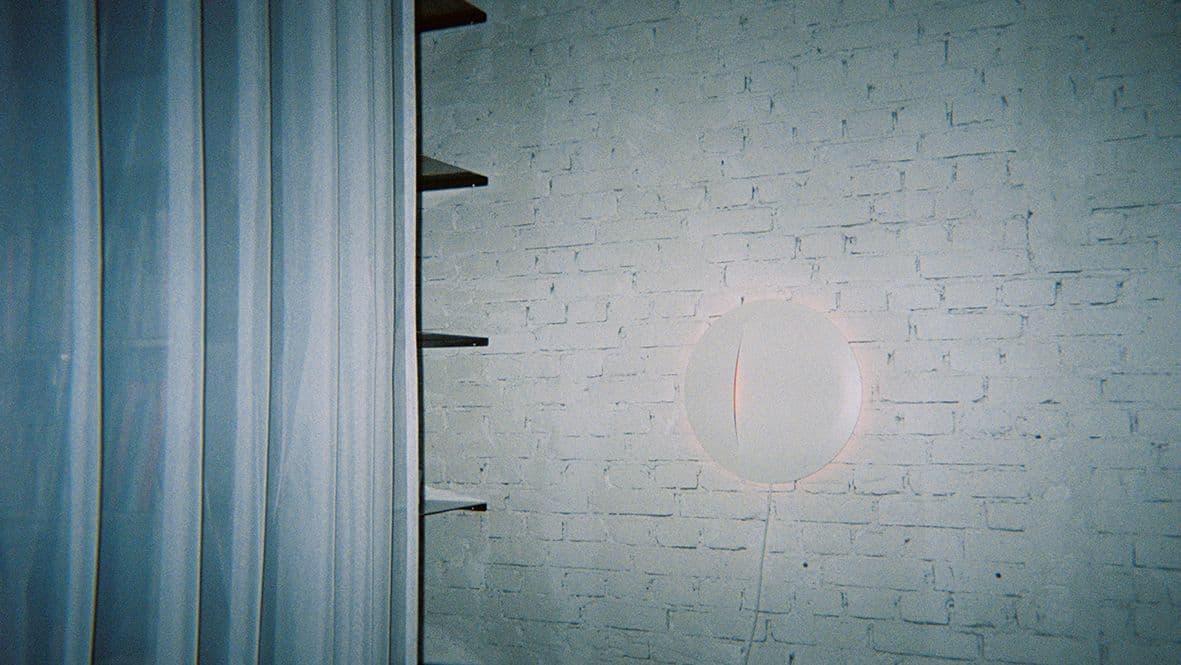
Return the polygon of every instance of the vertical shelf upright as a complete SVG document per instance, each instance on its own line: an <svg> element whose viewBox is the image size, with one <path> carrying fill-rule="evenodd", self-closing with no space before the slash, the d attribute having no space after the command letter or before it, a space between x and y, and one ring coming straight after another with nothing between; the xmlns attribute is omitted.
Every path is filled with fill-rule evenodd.
<svg viewBox="0 0 1181 665"><path fill-rule="evenodd" d="M485 500L460 494L423 483L420 488L418 568L418 633L415 644L418 651L418 662L422 664L422 546L421 542L422 520L428 516L456 510L486 511L487 504ZM421 122L415 122L420 131L416 137L418 147L416 180L417 203L421 209L421 199L423 192L488 185L488 177L421 154ZM415 27L416 37L426 32L482 23L486 21L486 13L465 0L418 0L415 7ZM488 338L437 332L418 331L416 340L419 354L428 349L488 346ZM421 361L418 379L419 407L418 457L421 477L424 440L422 426L423 417ZM420 39L416 39L415 53L416 99L418 118L422 115L421 96L416 93L421 87Z"/></svg>
<svg viewBox="0 0 1181 665"><path fill-rule="evenodd" d="M485 22L487 17L484 11L464 0L420 0L416 6L416 32L420 35L425 32L472 25ZM422 154L420 150L417 160L417 186L420 197L422 192L484 186L488 184L488 177ZM439 488L423 486L422 516L460 509L486 510L486 501L472 497L467 497ZM487 346L488 338L435 332L419 332L418 337L418 350L434 348ZM417 70L421 76L421 66Z"/></svg>

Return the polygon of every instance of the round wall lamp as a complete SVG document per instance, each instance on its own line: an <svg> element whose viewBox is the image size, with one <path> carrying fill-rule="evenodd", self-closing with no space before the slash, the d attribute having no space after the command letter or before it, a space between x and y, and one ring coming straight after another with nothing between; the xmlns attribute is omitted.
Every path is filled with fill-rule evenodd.
<svg viewBox="0 0 1181 665"><path fill-rule="evenodd" d="M713 322L692 353L685 376L685 404L689 420L702 446L718 463L744 479L765 483L783 483L805 478L830 462L850 438L859 415L861 403L861 376L851 348L838 328L826 316L802 306L780 301L758 301L742 305Z"/></svg>

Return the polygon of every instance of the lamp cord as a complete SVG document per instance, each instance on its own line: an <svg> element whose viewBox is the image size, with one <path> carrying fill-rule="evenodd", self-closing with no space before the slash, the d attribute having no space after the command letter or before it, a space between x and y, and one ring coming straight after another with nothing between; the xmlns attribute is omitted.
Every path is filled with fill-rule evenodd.
<svg viewBox="0 0 1181 665"><path fill-rule="evenodd" d="M753 643L761 613L761 599L763 587L764 564L766 560L769 525L772 503L772 490L769 486L767 493L767 502L762 539L761 554L759 561L757 578L755 610L747 646L744 656L743 665L748 665L753 647Z"/></svg>

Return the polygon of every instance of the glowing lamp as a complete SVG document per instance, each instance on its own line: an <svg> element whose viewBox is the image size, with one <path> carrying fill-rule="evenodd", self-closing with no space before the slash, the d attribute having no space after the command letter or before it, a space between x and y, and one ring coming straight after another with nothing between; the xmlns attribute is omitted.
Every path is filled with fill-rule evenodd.
<svg viewBox="0 0 1181 665"><path fill-rule="evenodd" d="M840 330L824 315L799 305L778 301L759 301L745 304L715 321L692 352L684 381L685 404L690 422L702 446L719 464L741 477L755 482L778 483L794 481L812 474L832 460L851 436L859 415L861 400L861 377L855 357Z"/></svg>

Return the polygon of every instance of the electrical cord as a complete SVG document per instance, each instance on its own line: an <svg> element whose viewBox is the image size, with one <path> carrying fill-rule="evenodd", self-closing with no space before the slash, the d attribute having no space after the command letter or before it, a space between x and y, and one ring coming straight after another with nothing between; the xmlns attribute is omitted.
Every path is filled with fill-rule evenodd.
<svg viewBox="0 0 1181 665"><path fill-rule="evenodd" d="M748 665L761 612L761 599L763 588L763 581L764 567L767 555L767 548L769 525L772 503L772 490L769 486L767 493L767 502L762 541L757 577L755 612L742 665Z"/></svg>

